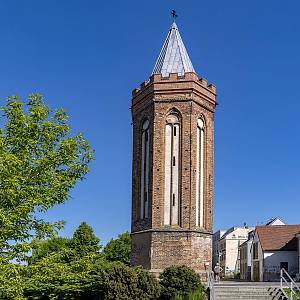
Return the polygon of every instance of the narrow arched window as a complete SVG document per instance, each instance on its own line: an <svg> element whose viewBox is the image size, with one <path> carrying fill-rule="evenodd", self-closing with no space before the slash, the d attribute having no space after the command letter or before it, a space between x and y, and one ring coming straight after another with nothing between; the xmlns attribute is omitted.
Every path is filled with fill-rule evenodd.
<svg viewBox="0 0 300 300"><path fill-rule="evenodd" d="M180 124L178 116L174 114L170 114L167 118L166 122L165 135L165 182L164 221L164 225L179 225L180 204L179 193L179 172L180 138Z"/></svg>
<svg viewBox="0 0 300 300"><path fill-rule="evenodd" d="M205 141L204 136L205 135L204 128L204 123L202 119L198 119L197 124L197 155L196 178L196 226L198 226L203 227L204 225L204 139Z"/></svg>
<svg viewBox="0 0 300 300"><path fill-rule="evenodd" d="M150 121L146 120L143 123L142 127L141 142L141 162L140 195L140 218L143 219L148 218L149 214L149 145L150 141L149 130L149 122Z"/></svg>

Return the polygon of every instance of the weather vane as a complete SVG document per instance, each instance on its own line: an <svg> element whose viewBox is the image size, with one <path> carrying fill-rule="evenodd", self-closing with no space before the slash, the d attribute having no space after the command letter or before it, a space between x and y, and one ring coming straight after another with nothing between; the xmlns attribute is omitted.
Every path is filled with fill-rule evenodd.
<svg viewBox="0 0 300 300"><path fill-rule="evenodd" d="M178 16L176 11L174 10L173 11L172 9L171 14L172 15L174 22L175 20Z"/></svg>

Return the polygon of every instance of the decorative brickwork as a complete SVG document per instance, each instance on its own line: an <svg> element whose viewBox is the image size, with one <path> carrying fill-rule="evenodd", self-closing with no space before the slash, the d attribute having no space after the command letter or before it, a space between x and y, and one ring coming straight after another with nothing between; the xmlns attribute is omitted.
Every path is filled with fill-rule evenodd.
<svg viewBox="0 0 300 300"><path fill-rule="evenodd" d="M199 79L195 73L191 72L181 76L170 74L168 78L157 74L152 75L149 80L133 91L132 106L133 134L132 200L132 265L140 265L155 273L160 272L167 266L185 264L200 273L204 271L208 262L211 266L211 239L213 219L214 140L214 114L216 103L216 89L214 85L209 85L205 79ZM180 196L179 207L179 226L164 226L165 179L165 135L166 119L170 112L176 112L180 118L180 131L179 192ZM149 119L150 137L150 154L149 191L148 195L149 203L149 217L142 220L140 216L141 156L141 127L145 119ZM200 117L204 122L204 154L203 193L204 197L203 226L196 226L197 134L197 121Z"/></svg>

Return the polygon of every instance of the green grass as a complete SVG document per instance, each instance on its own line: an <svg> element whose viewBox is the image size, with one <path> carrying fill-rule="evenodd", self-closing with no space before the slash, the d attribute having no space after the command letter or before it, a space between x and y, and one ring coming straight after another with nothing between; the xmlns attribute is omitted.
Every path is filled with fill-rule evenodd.
<svg viewBox="0 0 300 300"><path fill-rule="evenodd" d="M293 300L297 300L300 299L300 293L299 290L295 296L295 292L293 295ZM287 295L290 297L290 293L291 295L290 290L290 289L284 289Z"/></svg>
<svg viewBox="0 0 300 300"><path fill-rule="evenodd" d="M174 298L174 300L206 300L207 298L204 292L202 291L204 290L198 290L196 291L195 291L191 293L187 296L183 296L179 295Z"/></svg>

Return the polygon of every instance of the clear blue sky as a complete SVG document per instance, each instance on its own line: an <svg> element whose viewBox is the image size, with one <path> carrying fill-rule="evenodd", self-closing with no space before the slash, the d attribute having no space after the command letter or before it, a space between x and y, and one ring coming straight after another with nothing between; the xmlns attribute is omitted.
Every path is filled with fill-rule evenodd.
<svg viewBox="0 0 300 300"><path fill-rule="evenodd" d="M199 74L218 86L218 105L215 119L215 229L228 227L246 222L251 225L266 221L273 216L280 216L289 223L300 223L299 179L300 161L299 119L300 107L299 71L300 63L300 1L263 1L259 0L245 1L159 1L97 1L12 0L0 2L0 98L2 103L7 95L16 94L25 97L31 92L37 91L43 94L52 108L63 107L68 111L73 130L82 132L96 151L96 159L91 166L91 172L85 181L78 184L72 194L73 198L64 205L52 209L46 216L51 220L62 219L68 221L62 235L70 235L81 221L87 221L104 242L130 228L132 147L130 106L131 90L148 78L171 23L169 12L172 8L178 11L178 26L195 68Z"/></svg>

